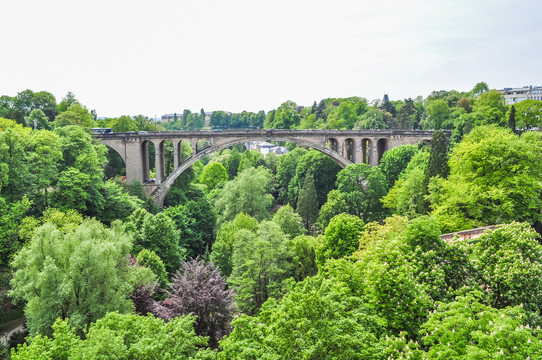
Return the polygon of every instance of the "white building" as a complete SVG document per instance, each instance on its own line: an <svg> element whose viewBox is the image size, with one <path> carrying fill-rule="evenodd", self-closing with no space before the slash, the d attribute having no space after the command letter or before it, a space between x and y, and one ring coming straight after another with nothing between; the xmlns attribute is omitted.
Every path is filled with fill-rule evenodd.
<svg viewBox="0 0 542 360"><path fill-rule="evenodd" d="M289 152L287 148L283 146L277 146L273 144L266 142L248 142L250 143L245 143L245 148L248 150L257 150L259 151L265 156L270 153L274 153L278 155L280 155L285 154Z"/></svg>
<svg viewBox="0 0 542 360"><path fill-rule="evenodd" d="M518 103L522 101L531 99L536 100L542 100L542 86L526 86L521 88L505 88L502 90L500 90L504 96L506 105Z"/></svg>

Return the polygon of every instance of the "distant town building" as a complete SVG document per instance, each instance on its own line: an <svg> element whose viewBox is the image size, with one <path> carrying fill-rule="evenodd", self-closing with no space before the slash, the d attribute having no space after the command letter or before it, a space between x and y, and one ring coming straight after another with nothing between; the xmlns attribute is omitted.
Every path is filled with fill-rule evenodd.
<svg viewBox="0 0 542 360"><path fill-rule="evenodd" d="M266 156L271 153L276 153L274 154L280 155L288 153L289 151L286 147L282 146L277 146L273 144L266 142L247 142L249 143L245 143L245 148L248 150L255 150L259 151L265 156Z"/></svg>
<svg viewBox="0 0 542 360"><path fill-rule="evenodd" d="M167 122L174 121L180 117L178 116L182 116L183 113L181 112L179 113L166 114L162 115L161 121L163 122Z"/></svg>
<svg viewBox="0 0 542 360"><path fill-rule="evenodd" d="M542 86L527 86L520 88L505 88L500 90L504 96L505 102L508 105L518 103L522 101L531 99L536 100L542 100Z"/></svg>

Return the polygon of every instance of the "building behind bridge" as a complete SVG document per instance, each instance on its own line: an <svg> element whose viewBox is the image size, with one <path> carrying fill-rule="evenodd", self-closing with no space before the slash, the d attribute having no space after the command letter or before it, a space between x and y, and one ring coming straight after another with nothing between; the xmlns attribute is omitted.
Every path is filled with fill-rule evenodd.
<svg viewBox="0 0 542 360"><path fill-rule="evenodd" d="M504 96L505 102L507 106L513 104L518 103L525 100L538 100L542 101L542 86L534 86L527 86L520 88L506 88L499 90Z"/></svg>

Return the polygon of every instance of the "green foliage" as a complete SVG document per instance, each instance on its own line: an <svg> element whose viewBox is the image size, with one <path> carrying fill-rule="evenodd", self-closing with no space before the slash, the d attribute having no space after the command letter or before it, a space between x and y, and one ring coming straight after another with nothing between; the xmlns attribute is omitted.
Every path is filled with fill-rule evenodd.
<svg viewBox="0 0 542 360"><path fill-rule="evenodd" d="M487 231L479 238L479 242L474 247L474 254L477 260L476 264L480 270L483 283L487 289L487 294L490 305L497 308L502 308L509 306L522 305L534 323L541 325L540 312L542 305L540 295L542 288L542 247L538 241L539 235L526 223L512 223L507 225L503 225L492 231Z"/></svg>
<svg viewBox="0 0 542 360"><path fill-rule="evenodd" d="M437 130L450 128L451 124L449 123L451 112L447 101L443 99L437 99L429 102L426 109L427 115L425 119L423 119L421 124L423 128L427 130L430 129Z"/></svg>
<svg viewBox="0 0 542 360"><path fill-rule="evenodd" d="M380 219L385 216L385 210L380 200L386 193L386 181L379 167L371 167L367 164L352 164L340 171L337 175L337 189L344 200L346 207L348 213L362 218L366 222Z"/></svg>
<svg viewBox="0 0 542 360"><path fill-rule="evenodd" d="M298 113L298 108L297 104L292 101L287 101L282 104L279 107L276 111L270 112L264 122L264 128L268 129L272 128L279 129L293 129L300 124L300 117ZM274 115L270 116L271 112Z"/></svg>
<svg viewBox="0 0 542 360"><path fill-rule="evenodd" d="M542 205L540 195L542 185L539 180L542 175L542 164L539 160L542 149L541 134L530 132L518 137L503 128L489 127L476 127L463 141L454 148L449 162L451 171L448 180L438 179L429 183L430 200L434 215L437 219L443 231L450 232L485 225L489 225L516 220L533 223L541 218L538 210Z"/></svg>
<svg viewBox="0 0 542 360"><path fill-rule="evenodd" d="M318 203L319 207L324 204L328 192L332 190L337 177L337 174L341 169L339 165L328 156L316 150L311 150L302 156L297 165L295 171L295 175L290 181L288 189L288 203L293 204L297 204L298 198L306 177L309 173L313 175L315 188L317 193Z"/></svg>
<svg viewBox="0 0 542 360"><path fill-rule="evenodd" d="M210 261L220 268L222 274L228 277L231 273L233 265L232 264L232 256L235 243L238 237L236 233L240 230L243 229L255 232L258 226L258 221L254 218L244 213L240 213L231 221L224 222L221 226L217 234L216 240L212 247L212 251L210 255Z"/></svg>
<svg viewBox="0 0 542 360"><path fill-rule="evenodd" d="M442 131L438 130L433 133L431 141L431 146L430 155L425 173L424 185L426 187L430 179L436 176L440 176L442 178L447 178L450 171L448 163L448 158L447 149L448 141L446 135Z"/></svg>
<svg viewBox="0 0 542 360"><path fill-rule="evenodd" d="M387 187L391 188L400 175L406 168L411 159L418 151L417 145L403 145L391 149L383 153L383 155L379 166L384 177L385 175Z"/></svg>
<svg viewBox="0 0 542 360"><path fill-rule="evenodd" d="M138 252L143 249L153 250L164 262L167 272L171 274L177 270L185 254L186 250L180 247L179 242L179 235L174 222L164 212L159 214L146 216L143 222L140 230L134 240L134 250Z"/></svg>
<svg viewBox="0 0 542 360"><path fill-rule="evenodd" d="M98 320L90 326L83 339L75 335L67 320L63 321L59 320L53 325L54 331L52 338L45 337L38 335L31 338L31 344L20 347L12 355L12 360L23 359L27 360L40 359L138 359L192 359L196 354L198 348L206 344L206 339L195 335L192 325L195 318L190 316L174 318L166 323L162 320L152 316L143 316L110 312L104 317Z"/></svg>
<svg viewBox="0 0 542 360"><path fill-rule="evenodd" d="M236 148L232 148L234 149L230 152L230 156L227 159L225 165L224 165L227 171L228 179L232 179L236 177L238 172L239 165L241 160L241 154Z"/></svg>
<svg viewBox="0 0 542 360"><path fill-rule="evenodd" d="M435 359L519 359L538 358L542 355L541 332L525 325L525 313L519 306L506 308L498 310L480 303L482 293L476 292L460 296L453 302L439 304L435 312L430 314L427 321L422 327L421 332L423 343L428 349L422 358Z"/></svg>
<svg viewBox="0 0 542 360"><path fill-rule="evenodd" d="M204 168L199 180L202 184L206 185L209 190L212 190L218 187L222 187L228 179L228 173L225 167L221 163L217 162L213 162L206 165Z"/></svg>
<svg viewBox="0 0 542 360"><path fill-rule="evenodd" d="M512 106L515 111L515 121L518 127L522 129L526 129L534 127L542 127L542 121L541 117L542 113L542 101L538 100L525 100ZM515 127L513 130L515 131Z"/></svg>
<svg viewBox="0 0 542 360"><path fill-rule="evenodd" d="M183 205L179 205L174 207L165 208L164 213L174 221L176 228L179 232L179 245L186 250L186 258L195 258L202 255L211 248L214 238L214 229L216 221L216 213L205 197L196 198L187 202Z"/></svg>
<svg viewBox="0 0 542 360"><path fill-rule="evenodd" d="M340 283L320 277L313 277L294 285L288 294L279 302L272 300L266 302L257 317L243 315L233 321L234 330L230 336L221 342L222 352L218 353L218 359L231 359L235 358L254 359L383 359L382 346L378 339L382 331L383 321L357 297L353 296L349 288Z"/></svg>
<svg viewBox="0 0 542 360"><path fill-rule="evenodd" d="M122 116L117 119L114 119L108 123L109 127L111 127L114 132L118 132L139 131L137 123L130 117L128 116Z"/></svg>
<svg viewBox="0 0 542 360"><path fill-rule="evenodd" d="M347 102L341 102L341 104L333 111L329 114L327 118L328 128L333 129L352 129L358 120L358 118L354 104Z"/></svg>
<svg viewBox="0 0 542 360"><path fill-rule="evenodd" d="M0 269L6 268L8 265L12 256L22 247L22 242L19 236L18 232L27 211L31 206L31 204L27 198L24 198L20 201L8 204L4 198L0 197Z"/></svg>
<svg viewBox="0 0 542 360"><path fill-rule="evenodd" d="M21 199L26 191L29 183L29 169L27 148L30 140L30 128L25 128L11 120L4 119L0 118L0 128L4 129L0 134L0 191L7 201L16 201Z"/></svg>
<svg viewBox="0 0 542 360"><path fill-rule="evenodd" d="M126 256L131 248L131 239L117 229L108 229L94 220L86 220L73 231L61 231L51 224L45 224L37 230L28 245L16 254L12 264L15 271L11 282L13 290L9 294L18 300L26 302L25 313L31 334L50 334L51 327L57 317L68 318L72 327L78 331L82 331L86 325L105 315L109 311L129 312L132 308L128 298L133 288L129 279L131 271Z"/></svg>
<svg viewBox="0 0 542 360"><path fill-rule="evenodd" d="M308 173L305 177L304 183L302 189L300 190L296 208L302 219L304 228L308 231L311 232L313 224L315 223L319 215L318 210L319 209L317 195L312 174Z"/></svg>
<svg viewBox="0 0 542 360"><path fill-rule="evenodd" d="M227 183L215 204L216 209L218 214L221 214L218 219L219 224L232 219L238 214L242 212L254 217L259 220L270 217L269 209L273 199L268 187L271 182L271 175L265 168L250 168L238 174L234 180Z"/></svg>
<svg viewBox="0 0 542 360"><path fill-rule="evenodd" d="M138 263L139 264L148 268L155 274L157 278L162 284L166 284L168 280L165 265L161 259L154 251L146 249L142 249L136 256Z"/></svg>
<svg viewBox="0 0 542 360"><path fill-rule="evenodd" d="M355 254L353 258L358 260L355 264L356 278L362 279L362 293L366 294L366 299L387 322L387 328L390 333L397 335L404 330L410 339L415 337L419 328L424 322L432 303L431 299L428 293L428 287L419 280L418 275L419 269L417 264L411 262L409 258L410 248L400 237L394 236L396 231L404 225L404 219L397 218L382 229L376 231L372 230L372 234L385 233L385 237L376 237L374 242L362 238L361 242L365 244L365 249Z"/></svg>
<svg viewBox="0 0 542 360"><path fill-rule="evenodd" d="M342 193L335 189L330 191L327 196L327 200L325 204L321 207L317 221L317 224L320 231L324 231L327 226L332 218L337 215L343 213L347 213L348 210L347 205Z"/></svg>
<svg viewBox="0 0 542 360"><path fill-rule="evenodd" d="M332 218L326 229L321 245L317 251L317 260L319 265L321 266L329 259L337 259L353 254L359 247L359 239L364 226L363 220L356 216L342 213Z"/></svg>
<svg viewBox="0 0 542 360"><path fill-rule="evenodd" d="M38 129L52 130L51 126L50 126L48 117L45 114L41 109L34 109L30 114L30 115L27 120L27 126Z"/></svg>
<svg viewBox="0 0 542 360"><path fill-rule="evenodd" d="M130 216L136 209L144 206L144 201L123 191L123 189L112 180L109 180L105 182L103 190L104 201L107 205L108 210L101 213L96 217L102 222L109 224L115 220L124 220Z"/></svg>
<svg viewBox="0 0 542 360"><path fill-rule="evenodd" d="M318 269L316 262L316 252L320 245L319 239L306 235L299 235L289 241L288 245L291 256L292 256L291 263L293 270L293 276L296 281L300 281L309 276L317 275Z"/></svg>
<svg viewBox="0 0 542 360"><path fill-rule="evenodd" d="M299 161L308 151L303 148L296 148L293 150L286 154L280 156L278 160L275 177L277 184L278 190L277 203L282 204L293 203L288 196L288 191L289 185L291 181L294 177L296 173L296 169Z"/></svg>
<svg viewBox="0 0 542 360"><path fill-rule="evenodd" d="M264 220L259 225L256 233L244 229L236 232L237 240L233 243L232 266L232 272L227 281L235 291L235 298L239 308L246 313L254 313L268 298L281 296L283 291L283 281L289 277L291 265L289 261L290 255L288 245L288 240L278 225L273 222Z"/></svg>
<svg viewBox="0 0 542 360"><path fill-rule="evenodd" d="M56 116L54 123L55 129L66 126L75 125L84 128L88 129L92 128L94 124L94 120L87 108L83 106L78 103L74 103L69 106L67 110L63 112Z"/></svg>
<svg viewBox="0 0 542 360"><path fill-rule="evenodd" d="M293 238L306 232L305 228L301 226L302 219L300 215L294 212L293 208L289 205L285 205L280 208L273 216L272 221L279 225L283 233L289 237L289 238Z"/></svg>
<svg viewBox="0 0 542 360"><path fill-rule="evenodd" d="M405 229L404 236L406 241L413 249L418 246L420 247L423 252L434 250L439 250L444 245L440 238L441 232L437 223L436 220L428 216L423 216L418 218L411 220Z"/></svg>
<svg viewBox="0 0 542 360"><path fill-rule="evenodd" d="M366 113L361 116L360 120L356 123L355 128L359 129L382 130L388 128L384 120L384 115L382 111L375 107L370 107Z"/></svg>

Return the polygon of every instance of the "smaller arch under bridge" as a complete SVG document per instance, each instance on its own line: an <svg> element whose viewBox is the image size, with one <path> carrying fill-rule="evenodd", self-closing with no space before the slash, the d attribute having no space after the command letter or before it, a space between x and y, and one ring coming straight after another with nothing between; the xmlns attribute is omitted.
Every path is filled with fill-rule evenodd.
<svg viewBox="0 0 542 360"><path fill-rule="evenodd" d="M372 166L378 165L383 153L387 150L401 145L414 144L422 141L429 145L433 131L409 131L393 130L381 131L359 130L271 130L231 130L223 131L209 130L189 131L133 132L101 134L94 135L104 144L112 148L120 155L126 166L126 181L130 182L134 180L140 181L144 186L147 193L153 196L158 204L162 206L168 190L178 176L198 160L207 155L234 145L254 141L283 141L294 142L300 146L313 148L329 156L343 168L352 163L366 163ZM166 178L165 173L164 142L169 140L173 146L173 170ZM150 141L155 147L155 155L156 173L154 181L149 181L149 166L148 145ZM181 142L187 142L192 149L192 155L186 159L181 158ZM206 146L201 149L197 147L204 139Z"/></svg>

